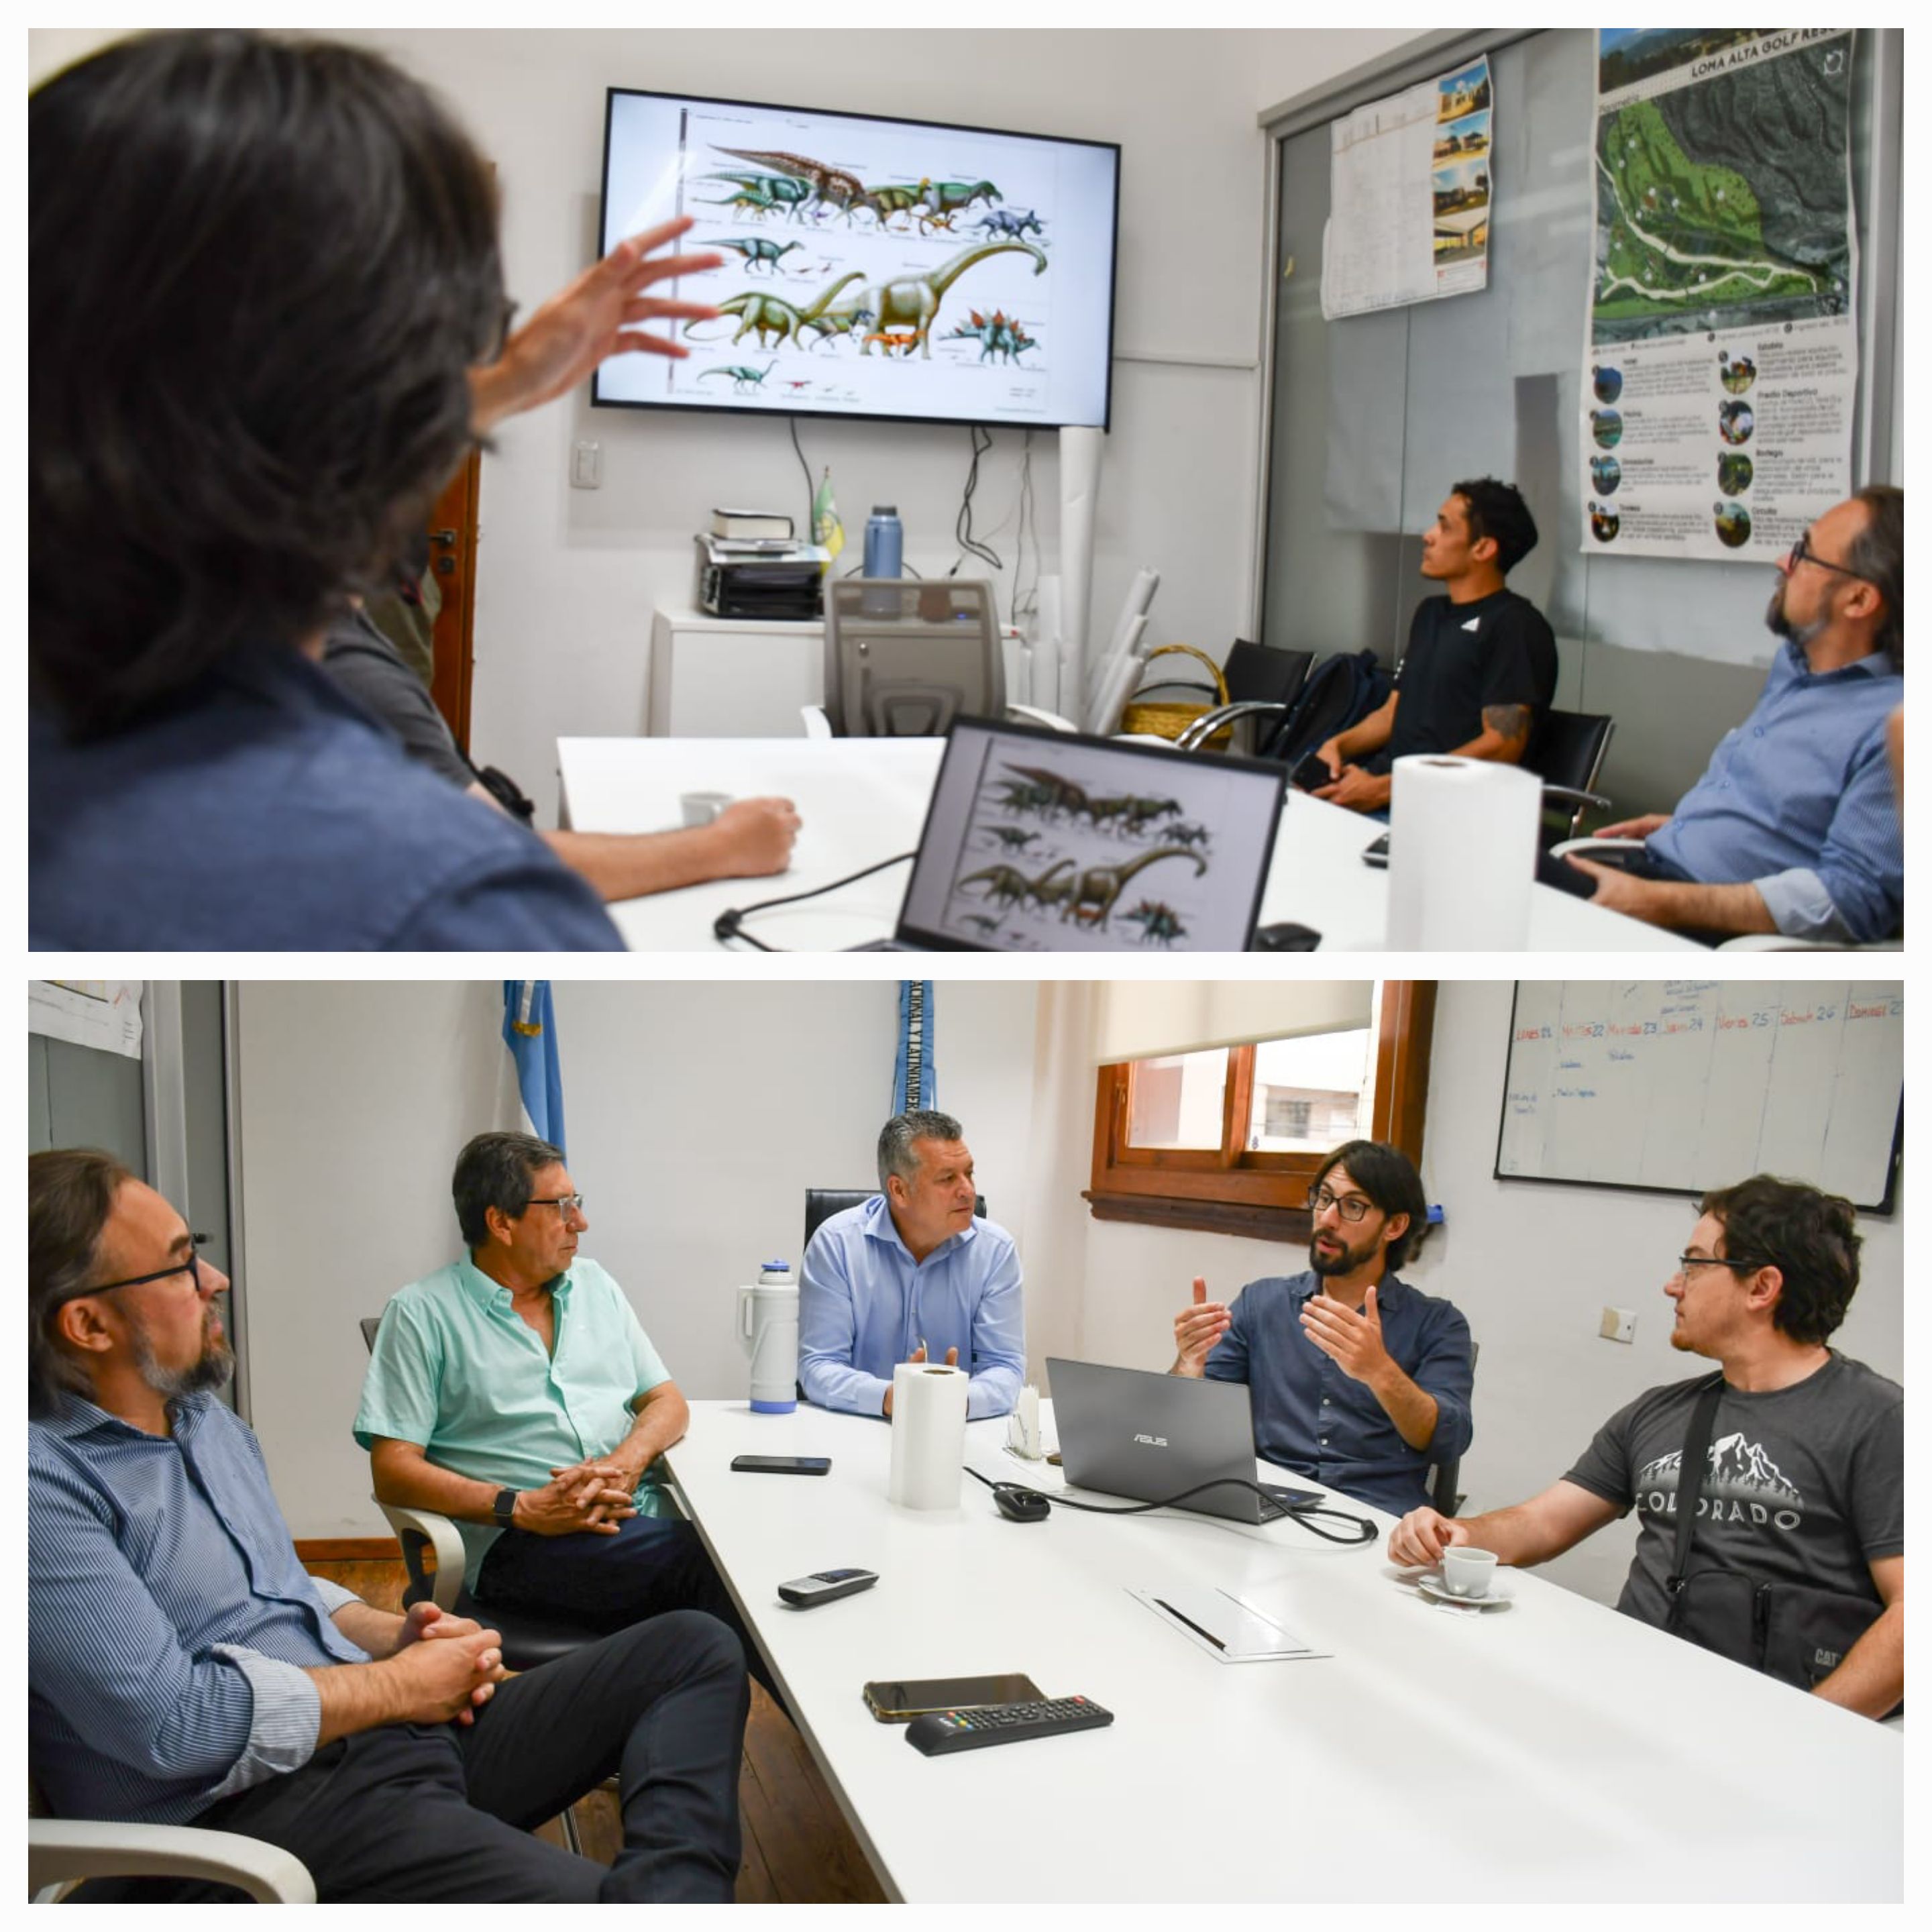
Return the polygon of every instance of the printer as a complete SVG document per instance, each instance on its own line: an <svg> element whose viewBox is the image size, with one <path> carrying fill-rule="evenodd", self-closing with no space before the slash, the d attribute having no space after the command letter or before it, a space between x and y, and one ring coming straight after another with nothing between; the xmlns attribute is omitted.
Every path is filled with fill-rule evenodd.
<svg viewBox="0 0 1932 1932"><path fill-rule="evenodd" d="M717 617L748 620L814 621L821 616L821 581L831 555L823 546L787 542L732 540L701 534L695 538L698 555L698 608Z"/></svg>

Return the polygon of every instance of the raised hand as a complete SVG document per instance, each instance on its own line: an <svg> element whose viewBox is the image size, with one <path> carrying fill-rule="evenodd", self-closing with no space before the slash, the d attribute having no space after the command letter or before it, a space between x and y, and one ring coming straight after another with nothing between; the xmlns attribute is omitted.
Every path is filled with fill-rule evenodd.
<svg viewBox="0 0 1932 1932"><path fill-rule="evenodd" d="M1191 1303L1174 1317L1174 1326L1178 1357L1170 1372L1197 1378L1203 1375L1208 1355L1232 1325L1232 1314L1223 1304L1208 1301L1204 1277L1193 1278Z"/></svg>
<svg viewBox="0 0 1932 1932"><path fill-rule="evenodd" d="M1394 1365L1384 1344L1374 1286L1367 1290L1364 1310L1359 1315L1323 1293L1311 1295L1303 1306L1300 1320L1310 1340L1354 1379L1371 1384Z"/></svg>

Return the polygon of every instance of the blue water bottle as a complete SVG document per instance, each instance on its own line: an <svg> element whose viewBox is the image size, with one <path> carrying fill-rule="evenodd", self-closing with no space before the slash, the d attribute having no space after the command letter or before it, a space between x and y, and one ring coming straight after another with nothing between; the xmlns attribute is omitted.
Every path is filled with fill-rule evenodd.
<svg viewBox="0 0 1932 1932"><path fill-rule="evenodd" d="M903 531L895 506L874 506L866 526L864 548L863 574L867 578L897 578L902 574Z"/></svg>

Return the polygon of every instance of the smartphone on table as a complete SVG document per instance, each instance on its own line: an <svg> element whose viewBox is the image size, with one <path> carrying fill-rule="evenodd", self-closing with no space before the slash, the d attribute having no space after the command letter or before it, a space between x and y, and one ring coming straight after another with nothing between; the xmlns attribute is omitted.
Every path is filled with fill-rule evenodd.
<svg viewBox="0 0 1932 1932"><path fill-rule="evenodd" d="M875 1719L885 1723L904 1722L920 1714L993 1704L1040 1701L1042 1695L1030 1677L1019 1672L931 1680L867 1682L863 1696Z"/></svg>
<svg viewBox="0 0 1932 1932"><path fill-rule="evenodd" d="M733 1472L821 1476L829 1472L832 1460L823 1456L777 1456L745 1454L734 1457L729 1466Z"/></svg>

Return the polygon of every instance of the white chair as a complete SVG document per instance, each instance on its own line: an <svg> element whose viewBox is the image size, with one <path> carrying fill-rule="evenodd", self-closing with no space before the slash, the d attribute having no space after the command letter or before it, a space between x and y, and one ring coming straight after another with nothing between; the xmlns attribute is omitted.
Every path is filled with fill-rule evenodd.
<svg viewBox="0 0 1932 1932"><path fill-rule="evenodd" d="M145 1876L175 1877L226 1885L242 1891L257 1903L315 1904L316 1894L312 1876L301 1861L281 1847L238 1834L202 1828L57 1818L32 1814L41 1806L30 1780L27 1884L33 1903L57 1903L80 1881L91 1878Z"/></svg>

